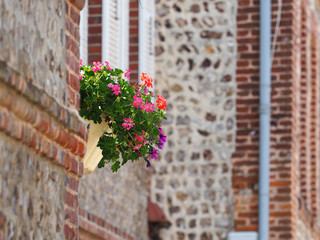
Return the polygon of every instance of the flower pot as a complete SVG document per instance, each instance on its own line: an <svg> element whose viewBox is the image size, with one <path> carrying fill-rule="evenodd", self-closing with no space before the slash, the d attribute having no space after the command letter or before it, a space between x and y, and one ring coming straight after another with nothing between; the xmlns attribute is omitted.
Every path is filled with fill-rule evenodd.
<svg viewBox="0 0 320 240"><path fill-rule="evenodd" d="M84 174L86 175L92 173L95 169L102 158L102 153L101 149L97 146L99 139L103 133L104 132L108 129L108 124L104 121L100 124L96 124L92 121L88 121L90 125L89 130L88 141L86 147L86 153L83 160L84 166Z"/></svg>

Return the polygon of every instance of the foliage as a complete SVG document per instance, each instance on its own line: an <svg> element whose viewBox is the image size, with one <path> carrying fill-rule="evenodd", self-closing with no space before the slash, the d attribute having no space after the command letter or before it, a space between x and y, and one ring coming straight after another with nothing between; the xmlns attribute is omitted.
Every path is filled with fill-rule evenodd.
<svg viewBox="0 0 320 240"><path fill-rule="evenodd" d="M153 93L147 88L152 86L152 78L143 73L141 77L142 86L132 87L122 75L129 79L130 69L125 72L117 68L111 69L107 61L105 65L93 62L93 66L87 66L81 65L80 70L80 107L79 112L82 117L88 120L93 120L95 124L104 121L108 124L109 130L103 133L99 140L98 145L102 151L103 156L98 165L99 168L104 167L106 163L112 162L111 170L115 172L128 161L135 161L142 157L147 162L147 166L150 166L149 159L157 159L158 149L162 149L163 145L166 140L166 136L162 133L161 122L165 117L166 101L162 96L158 96L157 105L153 104Z"/></svg>

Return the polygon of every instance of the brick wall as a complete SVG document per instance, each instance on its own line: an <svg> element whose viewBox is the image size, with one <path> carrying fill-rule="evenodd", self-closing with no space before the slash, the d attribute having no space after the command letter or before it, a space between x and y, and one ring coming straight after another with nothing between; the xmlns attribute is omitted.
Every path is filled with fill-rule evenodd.
<svg viewBox="0 0 320 240"><path fill-rule="evenodd" d="M92 62L101 62L102 58L102 0L88 0L88 54L88 64L92 64Z"/></svg>
<svg viewBox="0 0 320 240"><path fill-rule="evenodd" d="M86 125L76 112L79 106L79 83L78 78L79 60L79 12L85 1L77 0L64 1L60 0L40 2L36 1L20 2L3 0L0 4L2 23L0 29L0 135L1 163L0 178L0 201L1 221L0 236L4 239L16 238L31 239L47 238L52 239L78 239L78 183L83 171L82 159L85 149L85 142L87 138Z"/></svg>
<svg viewBox="0 0 320 240"><path fill-rule="evenodd" d="M129 21L129 67L131 71L130 84L134 84L138 83L139 69L139 39L138 41L139 30L138 26L139 24L138 19L139 21L139 1L137 0L130 0Z"/></svg>
<svg viewBox="0 0 320 240"><path fill-rule="evenodd" d="M317 125L319 118L316 113L318 111L319 87L318 83L319 74L316 68L318 63L316 34L318 31L319 19L314 1L294 1L283 1L279 33L272 68L271 103L270 176L270 239L309 239L301 236L311 236L315 230L314 223L318 221L317 211L318 195L316 189L319 185L318 174L319 164L316 160L320 149L316 141L319 131ZM233 156L233 190L235 202L235 209L234 214L236 231L258 231L258 157L259 116L258 112L259 102L259 2L251 0L241 0L239 3L237 21L238 32L237 93L237 138L236 150ZM272 7L272 31L274 31L275 22L277 14L278 2L273 0Z"/></svg>

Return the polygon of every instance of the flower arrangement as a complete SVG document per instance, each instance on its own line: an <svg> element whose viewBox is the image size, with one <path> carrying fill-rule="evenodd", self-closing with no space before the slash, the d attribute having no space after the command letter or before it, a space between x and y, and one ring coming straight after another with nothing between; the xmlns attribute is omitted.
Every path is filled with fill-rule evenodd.
<svg viewBox="0 0 320 240"><path fill-rule="evenodd" d="M82 117L95 123L100 123L105 120L110 130L104 132L100 138L97 145L102 151L102 158L97 166L100 168L104 167L106 163L112 163L111 170L115 172L128 161L135 161L142 157L146 161L147 167L150 167L150 159L157 159L159 150L163 149L166 138L162 131L161 124L162 120L166 119L165 112L167 104L164 97L159 95L154 105L152 101L154 97L150 90L153 86L153 79L144 72L140 78L142 84L135 87L131 86L125 78L129 79L130 75L130 70L123 71L117 68L111 69L108 62L104 64L95 61L92 66L87 66L80 64L80 107L79 112Z"/></svg>

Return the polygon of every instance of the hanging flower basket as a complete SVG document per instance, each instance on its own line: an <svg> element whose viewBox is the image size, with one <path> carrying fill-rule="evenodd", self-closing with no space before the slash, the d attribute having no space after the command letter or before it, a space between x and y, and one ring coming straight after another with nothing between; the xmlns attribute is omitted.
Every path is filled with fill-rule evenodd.
<svg viewBox="0 0 320 240"><path fill-rule="evenodd" d="M90 121L89 135L86 154L84 158L84 172L88 174L94 170L97 164L100 169L108 163L112 163L111 170L116 171L128 161L136 161L140 158L144 159L149 167L150 165L150 159L157 159L158 153L163 148L166 138L161 129L161 122L165 117L166 101L162 96L158 96L155 105L153 102L153 93L149 90L153 87L151 78L145 72L140 77L142 85L135 87L131 86L122 76L129 79L130 69L125 72L117 68L111 69L107 61L105 65L93 62L93 66L87 66L81 65L80 70L80 107L79 112L82 117Z"/></svg>

